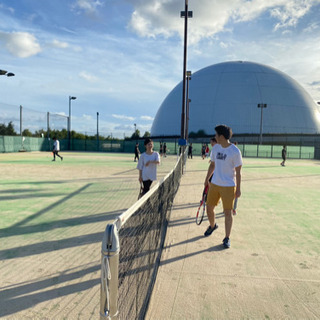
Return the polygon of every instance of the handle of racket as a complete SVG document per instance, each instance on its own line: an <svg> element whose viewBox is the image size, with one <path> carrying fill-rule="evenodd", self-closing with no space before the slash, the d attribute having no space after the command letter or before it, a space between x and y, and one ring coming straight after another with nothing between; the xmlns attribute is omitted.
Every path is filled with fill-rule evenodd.
<svg viewBox="0 0 320 320"><path fill-rule="evenodd" d="M237 207L238 199L239 198L235 198L234 203L233 210L235 211Z"/></svg>

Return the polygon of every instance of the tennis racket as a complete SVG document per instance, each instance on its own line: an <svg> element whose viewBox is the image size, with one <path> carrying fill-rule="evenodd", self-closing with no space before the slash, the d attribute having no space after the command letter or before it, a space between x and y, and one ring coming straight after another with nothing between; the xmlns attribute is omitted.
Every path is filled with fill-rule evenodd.
<svg viewBox="0 0 320 320"><path fill-rule="evenodd" d="M208 189L208 186L206 186L203 192L202 199L201 199L199 207L197 211L196 218L196 224L199 225L202 223L205 212L206 205L206 201Z"/></svg>
<svg viewBox="0 0 320 320"><path fill-rule="evenodd" d="M237 214L236 209L237 209L238 197L236 197L234 201L234 205L232 211L233 215L236 215Z"/></svg>
<svg viewBox="0 0 320 320"><path fill-rule="evenodd" d="M138 197L138 201L144 194L143 192L144 190L143 183L141 181L140 185L140 189Z"/></svg>

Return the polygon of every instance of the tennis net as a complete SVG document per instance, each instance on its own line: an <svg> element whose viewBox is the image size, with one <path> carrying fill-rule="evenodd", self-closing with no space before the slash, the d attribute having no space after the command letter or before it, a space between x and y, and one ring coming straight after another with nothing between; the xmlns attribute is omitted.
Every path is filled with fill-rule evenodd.
<svg viewBox="0 0 320 320"><path fill-rule="evenodd" d="M118 319L143 319L146 313L156 276L166 233L168 220L173 202L175 196L179 186L183 168L185 161L185 154L179 157L174 169L163 179L163 181L153 188L134 205L120 216L114 224L118 232L120 250L119 255L118 282L118 298L117 302L118 308ZM109 291L107 297L112 295L113 293Z"/></svg>

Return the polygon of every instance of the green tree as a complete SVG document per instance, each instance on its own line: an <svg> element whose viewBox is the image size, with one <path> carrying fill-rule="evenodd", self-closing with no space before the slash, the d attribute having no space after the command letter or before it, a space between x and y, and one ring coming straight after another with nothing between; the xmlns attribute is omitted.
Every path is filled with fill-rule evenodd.
<svg viewBox="0 0 320 320"><path fill-rule="evenodd" d="M43 130L45 129L41 129L36 131L35 132L33 136L36 137L42 137L46 138L47 136L47 131Z"/></svg>
<svg viewBox="0 0 320 320"><path fill-rule="evenodd" d="M15 136L17 135L14 129L14 127L12 121L10 121L7 126L4 124L0 124L0 135Z"/></svg>
<svg viewBox="0 0 320 320"><path fill-rule="evenodd" d="M140 132L137 128L133 134L132 133L131 139L136 139L140 138Z"/></svg>
<svg viewBox="0 0 320 320"><path fill-rule="evenodd" d="M197 134L198 137L205 137L207 135L205 131L206 130L202 130L202 129L198 131Z"/></svg>
<svg viewBox="0 0 320 320"><path fill-rule="evenodd" d="M32 137L33 136L30 130L28 129L24 129L22 133L23 136L26 137Z"/></svg>
<svg viewBox="0 0 320 320"><path fill-rule="evenodd" d="M14 127L12 121L10 121L7 126L7 130L5 131L7 131L6 135L13 136L17 135L16 134L15 129L14 131Z"/></svg>
<svg viewBox="0 0 320 320"><path fill-rule="evenodd" d="M143 138L151 137L150 136L150 132L146 131L143 136Z"/></svg>
<svg viewBox="0 0 320 320"><path fill-rule="evenodd" d="M6 125L4 124L0 124L0 135L6 135Z"/></svg>
<svg viewBox="0 0 320 320"><path fill-rule="evenodd" d="M79 133L75 132L73 136L73 139L84 140L86 140L87 136L81 133Z"/></svg>

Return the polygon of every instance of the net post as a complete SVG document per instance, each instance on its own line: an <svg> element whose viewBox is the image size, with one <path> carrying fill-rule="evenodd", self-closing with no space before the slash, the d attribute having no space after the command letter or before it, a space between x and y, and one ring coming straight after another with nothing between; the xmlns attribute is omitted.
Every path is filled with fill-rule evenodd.
<svg viewBox="0 0 320 320"><path fill-rule="evenodd" d="M101 276L100 299L100 320L106 319L110 320L113 319L118 320L118 285L119 263L119 254L120 250L119 237L117 228L115 224L108 224L105 230L102 242L101 259Z"/></svg>

